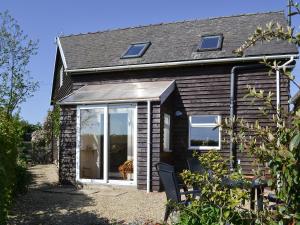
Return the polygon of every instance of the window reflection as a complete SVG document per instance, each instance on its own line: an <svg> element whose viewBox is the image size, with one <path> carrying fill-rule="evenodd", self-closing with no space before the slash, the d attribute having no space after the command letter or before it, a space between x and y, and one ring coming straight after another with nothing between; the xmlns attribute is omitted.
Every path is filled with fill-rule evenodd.
<svg viewBox="0 0 300 225"><path fill-rule="evenodd" d="M81 109L80 112L80 178L97 179L103 179L103 154L104 124L104 118L103 109Z"/></svg>

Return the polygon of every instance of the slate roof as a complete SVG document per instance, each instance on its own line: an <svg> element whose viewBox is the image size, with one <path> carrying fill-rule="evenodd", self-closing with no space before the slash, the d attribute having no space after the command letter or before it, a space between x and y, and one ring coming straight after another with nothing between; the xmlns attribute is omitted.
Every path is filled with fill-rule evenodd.
<svg viewBox="0 0 300 225"><path fill-rule="evenodd" d="M243 15L213 18L209 19L167 23L129 28L66 36L61 36L60 41L65 57L68 69L79 69L142 64L179 61L209 59L236 57L237 56L231 52L237 48L253 33L257 26L263 26L270 21L277 22L283 25L287 24L284 12L270 12L266 13L248 14ZM246 56L270 55L279 54L291 54L298 53L296 46L282 41L273 41L269 43L258 44L247 50ZM197 47L201 36L211 34L223 34L224 38L222 51L213 51L197 52ZM142 58L128 59L122 59L120 58L131 43L148 42L149 40L152 44Z"/></svg>

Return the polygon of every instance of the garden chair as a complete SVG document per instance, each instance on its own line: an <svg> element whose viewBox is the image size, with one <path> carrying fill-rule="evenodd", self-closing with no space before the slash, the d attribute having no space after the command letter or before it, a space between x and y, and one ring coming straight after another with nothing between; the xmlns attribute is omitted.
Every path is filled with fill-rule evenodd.
<svg viewBox="0 0 300 225"><path fill-rule="evenodd" d="M188 168L191 172L196 173L201 173L199 174L206 172L206 169L201 165L200 161L196 158L187 158L187 162ZM213 171L209 170L208 171L209 176L211 176L213 173Z"/></svg>
<svg viewBox="0 0 300 225"><path fill-rule="evenodd" d="M190 201L186 200L182 200L181 196L184 195L193 195L200 192L196 190L180 192L180 187L175 171L174 166L164 163L157 163L156 166L160 179L164 187L168 203L165 210L164 221L165 222L167 221L170 214L173 210L173 208L169 203L170 202L173 204L179 204L188 205Z"/></svg>
<svg viewBox="0 0 300 225"><path fill-rule="evenodd" d="M204 173L206 171L201 165L201 164L197 158L188 158L187 161L188 168L191 172L195 173L193 172Z"/></svg>
<svg viewBox="0 0 300 225"><path fill-rule="evenodd" d="M187 186L183 183L183 181L180 176L178 176L177 172L176 174L175 166L173 166L169 164L161 162L158 164L160 164L160 168L163 169L171 170L175 173L178 183L179 188L185 190L183 191L188 191L188 190Z"/></svg>

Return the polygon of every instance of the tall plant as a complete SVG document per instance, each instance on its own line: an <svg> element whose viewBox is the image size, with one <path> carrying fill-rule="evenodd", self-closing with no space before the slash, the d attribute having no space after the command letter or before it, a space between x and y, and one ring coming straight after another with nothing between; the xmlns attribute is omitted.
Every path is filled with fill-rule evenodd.
<svg viewBox="0 0 300 225"><path fill-rule="evenodd" d="M5 109L7 116L11 117L16 109L20 106L21 103L25 102L28 97L31 97L38 87L38 82L34 81L30 75L28 68L28 65L32 56L36 54L37 50L37 42L30 39L25 34L15 19L7 12L0 13L0 107Z"/></svg>
<svg viewBox="0 0 300 225"><path fill-rule="evenodd" d="M25 102L28 97L31 97L38 87L38 83L34 81L30 75L28 68L28 65L32 56L36 54L37 48L37 42L31 40L24 33L14 18L7 12L0 13L0 224L6 224L8 210L11 204L13 191L23 189L18 185L24 185L24 182L19 182L22 178L20 171L23 175L24 170L20 170L17 163L18 153L18 148L21 142L21 136L23 133L17 111L19 108L21 103Z"/></svg>
<svg viewBox="0 0 300 225"><path fill-rule="evenodd" d="M233 140L240 145L240 150L249 152L255 158L256 170L256 174L261 174L260 165L267 165L270 173L269 185L275 192L278 198L285 202L278 206L276 211L269 213L270 219L280 224L287 222L293 223L297 222L300 223L300 110L293 112L288 112L282 109L277 110L273 100L274 93L271 92L267 93L263 90L256 90L254 87L248 86L249 92L244 98L251 98L253 102L258 101L264 103L264 106L259 108L259 111L270 118L271 126L262 125L259 121L252 123L247 122L241 118L230 118L224 121L222 125L223 129L229 133L233 133L232 128L233 123L239 128L239 132L235 133ZM270 22L264 27L258 27L254 33L245 42L242 46L235 51L238 55L243 56L246 50L258 42L277 40L287 41L298 46L300 45L300 33L295 33L293 28L288 26L282 26L281 24ZM273 75L275 71L280 70L281 75L294 84L300 89L299 85L296 81L290 70L284 66L281 71L282 62L264 60L264 64L270 68L269 75ZM300 11L299 4L291 0L290 2L293 9L292 15L299 15ZM270 115L270 112L274 112L274 108L276 112ZM251 132L251 137L247 136Z"/></svg>
<svg viewBox="0 0 300 225"><path fill-rule="evenodd" d="M7 118L6 113L0 107L0 224L6 224L7 214L8 214L8 210L11 204L13 191L16 179L16 175L17 157L18 153L17 149L21 139L22 134L22 130L18 118Z"/></svg>

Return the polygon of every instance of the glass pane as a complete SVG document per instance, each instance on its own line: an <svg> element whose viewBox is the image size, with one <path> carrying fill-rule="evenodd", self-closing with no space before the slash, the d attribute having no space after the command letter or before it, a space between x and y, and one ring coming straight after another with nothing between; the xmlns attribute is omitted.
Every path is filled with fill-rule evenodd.
<svg viewBox="0 0 300 225"><path fill-rule="evenodd" d="M213 128L209 127L194 128L192 127L190 131L190 146L194 146L192 147L199 146L210 146L212 147L219 146L219 128L213 130Z"/></svg>
<svg viewBox="0 0 300 225"><path fill-rule="evenodd" d="M109 179L116 180L133 180L133 114L131 108L110 108L109 111L109 152L108 154L109 158L108 163L109 161Z"/></svg>
<svg viewBox="0 0 300 225"><path fill-rule="evenodd" d="M218 48L218 47L220 36L213 36L209 37L202 37L202 39L200 49L213 49Z"/></svg>
<svg viewBox="0 0 300 225"><path fill-rule="evenodd" d="M80 178L95 179L103 179L103 155L104 147L103 149L104 131L104 113L103 109L81 109L80 112Z"/></svg>
<svg viewBox="0 0 300 225"><path fill-rule="evenodd" d="M170 115L166 114L164 114L164 141L163 143L164 151L170 151Z"/></svg>
<svg viewBox="0 0 300 225"><path fill-rule="evenodd" d="M164 114L164 124L166 125L170 125L170 115L166 114Z"/></svg>
<svg viewBox="0 0 300 225"><path fill-rule="evenodd" d="M134 44L136 45L131 45L131 46L125 54L124 56L126 57L127 56L136 56L140 55L140 54L146 45L147 44Z"/></svg>
<svg viewBox="0 0 300 225"><path fill-rule="evenodd" d="M204 116L204 115L202 116L191 116L191 120L192 124L199 123L199 124L204 123L215 123L219 122L216 120L218 120L218 116L212 116L214 115L208 116L210 115Z"/></svg>

